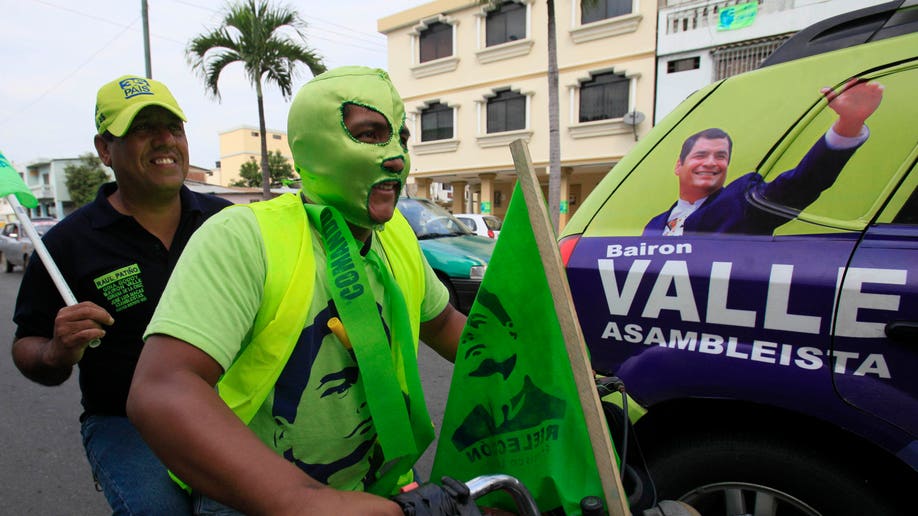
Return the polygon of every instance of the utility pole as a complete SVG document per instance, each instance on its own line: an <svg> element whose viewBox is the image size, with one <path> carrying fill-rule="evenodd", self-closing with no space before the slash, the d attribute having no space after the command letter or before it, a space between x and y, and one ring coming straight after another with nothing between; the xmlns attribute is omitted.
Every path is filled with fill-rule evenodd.
<svg viewBox="0 0 918 516"><path fill-rule="evenodd" d="M143 35L146 78L152 79L151 62L150 48L149 31L148 9L147 0L141 0L142 14Z"/></svg>

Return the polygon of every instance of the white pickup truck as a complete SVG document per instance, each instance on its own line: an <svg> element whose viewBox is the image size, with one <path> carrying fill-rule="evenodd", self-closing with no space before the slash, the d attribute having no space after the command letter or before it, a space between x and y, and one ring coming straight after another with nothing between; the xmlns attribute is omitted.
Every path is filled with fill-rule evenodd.
<svg viewBox="0 0 918 516"><path fill-rule="evenodd" d="M34 248L31 241L22 229L20 222L9 222L0 231L0 253L7 273L12 272L17 265L24 267ZM40 236L57 223L57 219L51 218L35 218L30 220Z"/></svg>

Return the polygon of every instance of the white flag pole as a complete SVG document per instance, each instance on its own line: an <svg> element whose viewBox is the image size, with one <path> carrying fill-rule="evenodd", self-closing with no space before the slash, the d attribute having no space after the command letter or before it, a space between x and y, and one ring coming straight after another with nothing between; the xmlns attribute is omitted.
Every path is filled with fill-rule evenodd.
<svg viewBox="0 0 918 516"><path fill-rule="evenodd" d="M10 194L5 197L12 207L21 227L32 242L35 251L39 256L42 262L45 267L67 306L71 306L77 304L78 302L62 275L60 271L41 239L34 227L25 209L21 204L15 194ZM89 347L97 347L100 343L100 339L95 339L89 343Z"/></svg>

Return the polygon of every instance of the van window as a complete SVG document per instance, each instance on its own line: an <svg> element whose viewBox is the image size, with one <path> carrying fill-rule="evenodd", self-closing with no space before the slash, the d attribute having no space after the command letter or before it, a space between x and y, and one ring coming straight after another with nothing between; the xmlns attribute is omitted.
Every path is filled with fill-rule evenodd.
<svg viewBox="0 0 918 516"><path fill-rule="evenodd" d="M916 148L911 158L910 171L896 191L890 198L887 204L877 218L876 224L886 224L918 226L918 148Z"/></svg>
<svg viewBox="0 0 918 516"><path fill-rule="evenodd" d="M918 129L914 122L918 117L918 104L913 101L913 85L918 83L918 66L912 64L873 75L870 79L884 86L883 99L878 109L866 122L870 132L869 138L855 153L842 169L834 183L808 206L784 206L777 204L770 206L776 209L784 208L792 216L802 209L798 218L777 229L774 234L792 234L820 232L818 227L853 230L861 230L871 222L908 169L909 159L918 141ZM767 181L772 181L783 172L796 166L817 140L821 138L838 117L824 102L816 102L814 111L792 130L760 170Z"/></svg>
<svg viewBox="0 0 918 516"><path fill-rule="evenodd" d="M808 74L799 73L800 67L776 66L736 76L697 92L660 124L667 132L656 140L643 142L606 176L599 188L606 194L594 216L584 231L584 236L600 235L635 236L667 236L666 228L674 218L680 194L679 162L682 149L699 132L716 129L729 136L729 159L722 185L730 190L730 196L720 199L720 207L735 200L724 210L707 209L703 228L697 215L683 233L737 234L762 236L857 231L873 220L905 173L918 138L918 103L914 102L914 84L918 83L918 65L912 53L895 65L866 74L869 63L838 54L826 54L807 59ZM765 210L764 218L730 219L730 213L742 210L741 197L756 188L756 173L768 182L795 166L836 120L837 114L827 107L820 90L824 86L839 86L855 75L876 81L884 85L884 101L867 121L871 136L843 167L837 180L815 200L788 206L773 199L755 204ZM875 51L892 55L903 52L892 39L875 43ZM686 209L685 225L692 213Z"/></svg>
<svg viewBox="0 0 918 516"><path fill-rule="evenodd" d="M912 191L912 192L905 204L896 216L893 222L899 224L918 225L918 187Z"/></svg>
<svg viewBox="0 0 918 516"><path fill-rule="evenodd" d="M705 102L703 96L695 94L689 102L698 102L661 141L645 155L631 177L622 181L590 225L590 232L628 236L642 235L652 219L672 208L679 196L679 179L675 172L684 143L694 134L709 129L716 128L729 135L732 143L724 185L728 185L757 169L774 146L813 104L821 86L815 79L786 74L780 69L772 69L774 77L762 81L756 73L736 76L718 85L711 95L717 102ZM788 95L787 89L774 87L776 83L800 85L806 93L799 95ZM609 180L615 180L616 169L612 169Z"/></svg>

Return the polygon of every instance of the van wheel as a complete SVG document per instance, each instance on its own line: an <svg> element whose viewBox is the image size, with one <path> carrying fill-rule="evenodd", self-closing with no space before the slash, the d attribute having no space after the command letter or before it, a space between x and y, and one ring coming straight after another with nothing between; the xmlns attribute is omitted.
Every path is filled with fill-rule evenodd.
<svg viewBox="0 0 918 516"><path fill-rule="evenodd" d="M5 269L6 273L10 273L14 271L14 266L5 255L0 255L1 256L3 257L5 264Z"/></svg>
<svg viewBox="0 0 918 516"><path fill-rule="evenodd" d="M767 434L740 434L727 437L702 435L671 443L648 453L648 464L660 499L682 500L706 516L728 516L748 514L778 514L790 516L897 514L896 509L886 504L892 501L872 488L854 465L853 455L845 457L851 451L841 448L833 450L778 440Z"/></svg>

